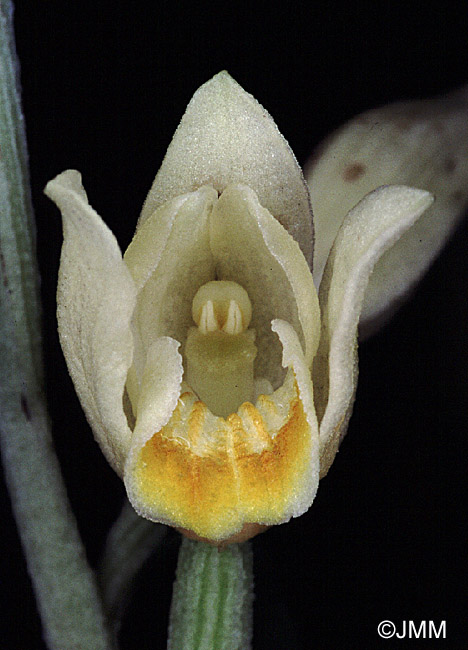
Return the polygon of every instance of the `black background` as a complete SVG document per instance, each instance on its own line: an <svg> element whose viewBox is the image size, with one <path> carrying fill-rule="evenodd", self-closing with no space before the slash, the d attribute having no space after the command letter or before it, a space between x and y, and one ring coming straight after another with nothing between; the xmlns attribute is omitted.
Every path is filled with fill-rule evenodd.
<svg viewBox="0 0 468 650"><path fill-rule="evenodd" d="M398 99L428 96L467 83L465 20L450 2L438 11L423 3L375 3L370 10L352 3L347 10L332 2L309 7L289 1L278 8L268 3L100 2L37 1L16 3L17 46L20 58L43 291L48 393L56 443L73 507L92 564L96 566L107 528L118 514L124 491L120 481L108 467L88 429L63 362L56 335L54 296L61 240L59 212L41 193L47 181L66 168L80 169L92 205L114 231L123 249L130 241L139 210L186 105L196 88L224 67L269 110L302 164L323 136L359 111ZM466 409L468 348L466 332L467 228L465 224L430 271L413 298L380 334L361 347L358 397L346 440L309 513L289 524L272 529L254 540L256 592L254 650L410 647L414 646L466 648L468 640L466 585ZM122 632L122 650L165 648L171 585L177 557L178 533L171 532L159 554L149 562L140 578ZM1 498L5 553L1 554L1 647L42 649L40 625L7 498ZM383 641L375 630L381 619L447 622L447 641Z"/></svg>

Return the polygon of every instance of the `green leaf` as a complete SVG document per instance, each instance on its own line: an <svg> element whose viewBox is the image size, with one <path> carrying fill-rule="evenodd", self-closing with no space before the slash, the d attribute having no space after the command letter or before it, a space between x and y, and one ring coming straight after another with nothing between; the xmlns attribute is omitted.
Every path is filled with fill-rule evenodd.
<svg viewBox="0 0 468 650"><path fill-rule="evenodd" d="M0 438L5 475L17 524L43 623L45 640L52 650L104 650L111 648L93 575L86 561L84 552L68 502L57 459L53 448L43 392L39 296L39 277L35 255L35 235L27 166L27 155L12 24L12 3L6 0L0 0L0 343Z"/></svg>
<svg viewBox="0 0 468 650"><path fill-rule="evenodd" d="M397 184L423 189L435 195L435 202L417 222L377 262L369 280L360 317L359 327L361 340L378 331L408 297L455 230L466 211L468 203L468 119L468 87L463 87L447 95L428 99L399 102L368 111L356 117L325 139L306 166L305 174L310 188L316 231L316 244L314 254L314 279L318 287L332 245L346 214L367 194L382 185Z"/></svg>
<svg viewBox="0 0 468 650"><path fill-rule="evenodd" d="M139 516L127 500L125 502L121 512L109 532L101 563L99 575L99 583L103 596L104 606L109 623L115 635L118 633L122 616L129 597L134 579L144 564L153 552L163 540L168 529L164 525L154 523Z"/></svg>

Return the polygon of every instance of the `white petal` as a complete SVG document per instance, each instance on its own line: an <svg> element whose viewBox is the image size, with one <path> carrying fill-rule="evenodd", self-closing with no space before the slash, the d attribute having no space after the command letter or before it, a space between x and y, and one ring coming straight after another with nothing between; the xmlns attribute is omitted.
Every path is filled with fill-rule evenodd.
<svg viewBox="0 0 468 650"><path fill-rule="evenodd" d="M145 352L160 336L170 336L180 342L184 341L189 327L193 325L192 314L192 300L199 287L215 277L214 263L209 244L209 218L214 204L217 199L217 193L213 188L204 187L196 191L170 201L156 210L138 230L124 257L139 289L134 321L136 339L141 342ZM137 373L142 371L145 353L139 355Z"/></svg>
<svg viewBox="0 0 468 650"><path fill-rule="evenodd" d="M132 442L132 448L127 464L129 468L132 464L131 456L139 451L152 436L166 425L176 406L180 394L183 372L182 358L178 350L180 343L169 337L161 337L149 347L147 355L136 412L136 422Z"/></svg>
<svg viewBox="0 0 468 650"><path fill-rule="evenodd" d="M128 370L131 364L133 346L130 323L135 304L136 290L114 236L89 204L78 171L68 170L47 184L45 192L60 208L63 218L64 243L62 251L57 298L57 313L60 339L65 358L79 398L95 436L109 462L117 472L121 474L131 435L123 407L124 389Z"/></svg>
<svg viewBox="0 0 468 650"><path fill-rule="evenodd" d="M308 193L303 176L292 151L269 115L253 97L247 93L225 72L221 72L199 89L189 104L171 143L144 205L140 220L140 226L156 208L168 200L207 184L212 185L220 194L230 183L242 183L252 188L257 194L261 203L290 233L299 244L308 262L312 259L313 242L312 219Z"/></svg>
<svg viewBox="0 0 468 650"><path fill-rule="evenodd" d="M235 281L245 288L252 304L252 319L250 327L256 331L256 344L258 349L255 376L268 379L276 388L282 379L281 362L282 349L277 338L271 330L271 319L280 318L290 323L298 334L305 352L306 361L309 367L317 348L320 328L320 318L317 295L309 267L297 243L260 203L255 193L248 187L236 185L227 187L217 202L211 218L211 246L219 279Z"/></svg>
<svg viewBox="0 0 468 650"><path fill-rule="evenodd" d="M166 203L155 212L135 234L124 255L124 259L130 271L138 291L142 289L160 263L174 225L175 220L180 211L187 202L194 198L194 193L182 195ZM208 188L204 188L199 194L203 204L206 193L214 192L215 198L217 198L216 193Z"/></svg>
<svg viewBox="0 0 468 650"><path fill-rule="evenodd" d="M415 222L430 205L433 197L427 192L400 186L388 186L379 188L365 197L346 217L336 238L327 263L320 288L319 296L322 314L322 335L313 373L317 412L320 420L321 474L326 474L345 432L352 408L357 380L357 327L366 287L374 266L379 259Z"/></svg>
<svg viewBox="0 0 468 650"><path fill-rule="evenodd" d="M296 380L301 401L310 429L311 446L309 452L307 477L297 491L295 500L291 505L290 516L296 517L306 512L313 502L318 488L320 468L319 431L314 402L313 386L308 368L296 333L290 324L284 321L277 319L272 322L272 329L279 337L283 351L282 362L283 366L292 369Z"/></svg>
<svg viewBox="0 0 468 650"><path fill-rule="evenodd" d="M382 258L376 266L370 280L361 316L360 335L366 335L397 307L408 291L424 273L453 231L468 202L468 111L467 90L463 89L446 97L432 100L397 103L365 113L355 118L325 141L317 154L305 168L311 194L317 239L314 254L314 278L318 285L332 243L347 212L370 191L383 184L405 184L430 191L436 198L435 203L416 224Z"/></svg>
<svg viewBox="0 0 468 650"><path fill-rule="evenodd" d="M140 393L137 407L136 422L131 447L125 467L124 479L129 499L136 511L144 517L152 519L151 504L139 498L141 488L135 470L141 450L148 441L167 424L178 402L183 373L182 358L178 351L180 343L168 337L161 337L152 344L148 351L140 389ZM159 498L155 493L154 498Z"/></svg>

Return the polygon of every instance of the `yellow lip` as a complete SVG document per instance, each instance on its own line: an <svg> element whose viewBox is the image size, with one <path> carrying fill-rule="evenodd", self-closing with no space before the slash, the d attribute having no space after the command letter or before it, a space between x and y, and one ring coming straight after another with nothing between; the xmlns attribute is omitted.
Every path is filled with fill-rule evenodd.
<svg viewBox="0 0 468 650"><path fill-rule="evenodd" d="M227 418L216 417L190 390L183 393L169 423L143 446L135 470L140 500L170 524L193 532L200 537L215 541L221 541L240 531L247 522L273 524L285 521L292 500L296 497L306 474L311 452L310 427L303 408L294 374L291 370L282 387L270 396L261 395L255 406L247 402Z"/></svg>

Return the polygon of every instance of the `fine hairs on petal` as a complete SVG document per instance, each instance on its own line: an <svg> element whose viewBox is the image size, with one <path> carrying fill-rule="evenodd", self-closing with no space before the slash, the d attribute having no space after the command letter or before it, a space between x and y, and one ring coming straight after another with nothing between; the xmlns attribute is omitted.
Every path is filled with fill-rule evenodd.
<svg viewBox="0 0 468 650"><path fill-rule="evenodd" d="M145 202L140 219L139 226L146 221L154 209L170 199L205 185L212 185L220 194L229 184L236 183L247 185L256 192L262 206L268 210L298 242L308 263L312 264L313 244L313 229L309 195L301 170L290 147L265 109L224 71L216 75L197 90L187 108Z"/></svg>
<svg viewBox="0 0 468 650"><path fill-rule="evenodd" d="M131 436L123 406L124 388L133 353L133 340L130 328L130 323L136 300L136 288L125 264L115 237L88 203L79 172L69 170L47 184L45 192L62 210L64 236L57 294L57 312L60 341L78 395L96 439L112 467L121 475Z"/></svg>
<svg viewBox="0 0 468 650"><path fill-rule="evenodd" d="M317 410L320 422L321 466L321 476L325 475L332 462L347 427L353 404L357 381L357 328L366 288L374 266L380 258L417 220L432 203L433 197L427 192L400 186L384 186L367 195L346 217L336 238L326 266L319 293L322 316L322 332L319 349L314 365L313 376Z"/></svg>

